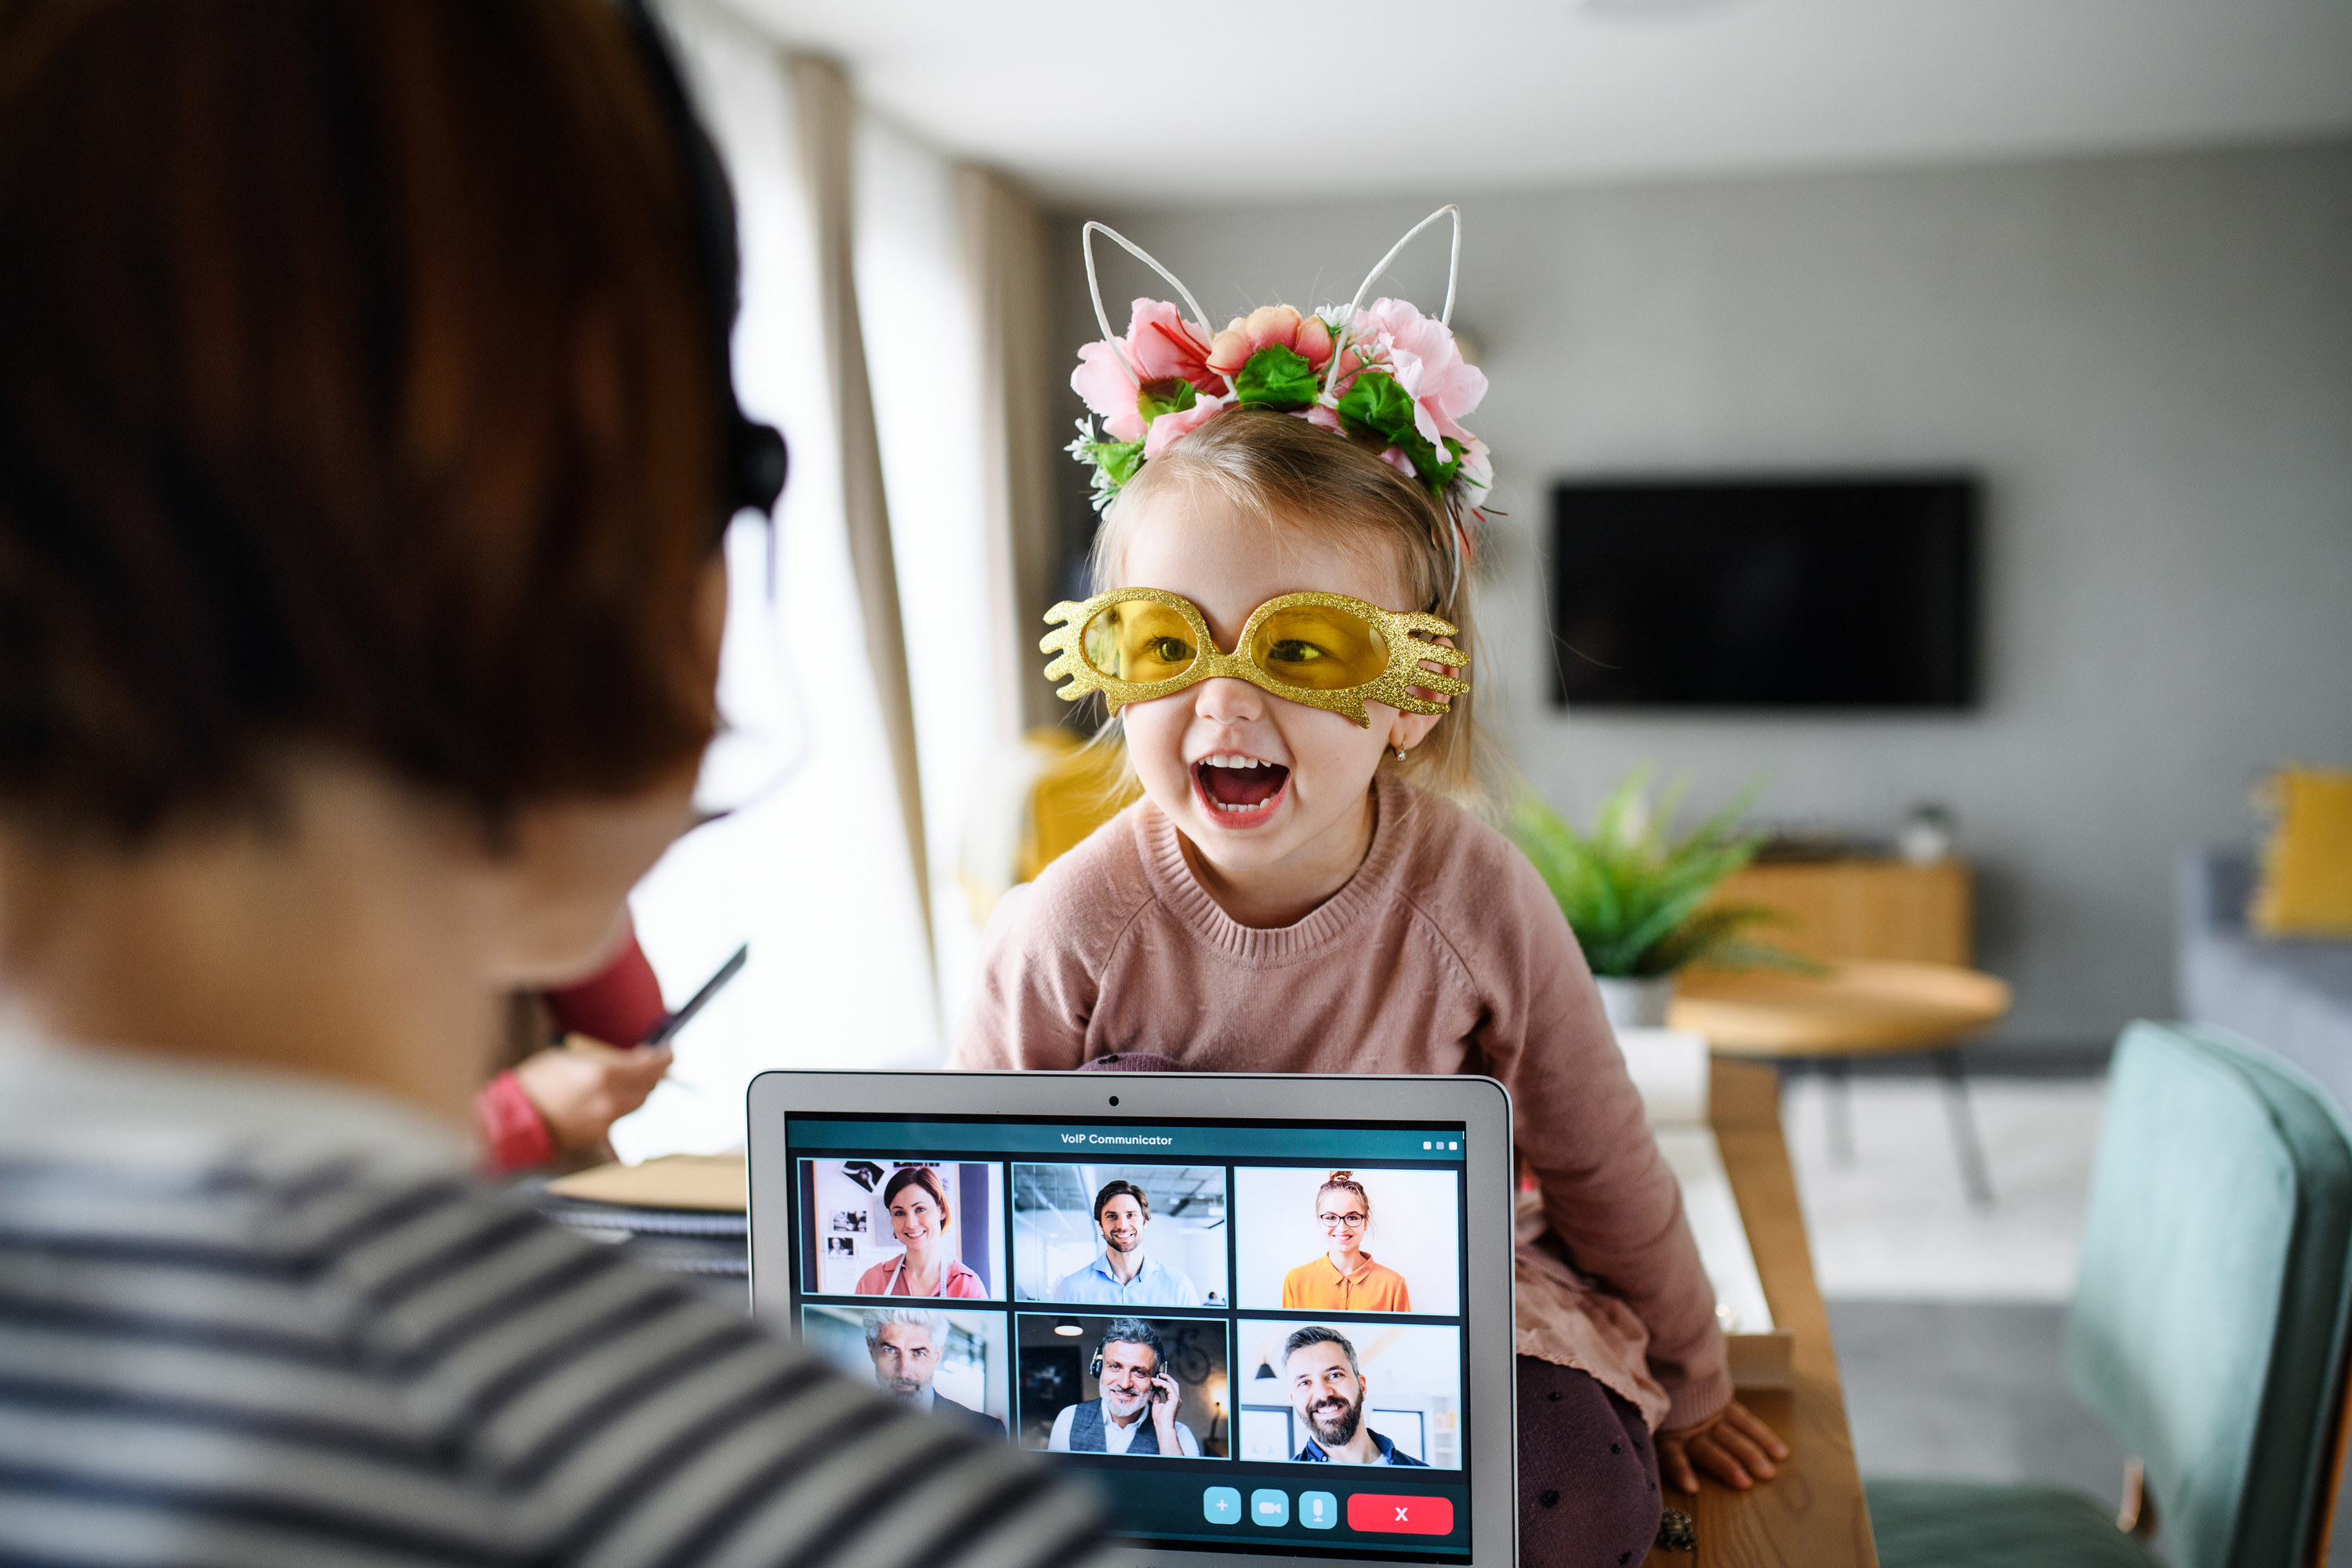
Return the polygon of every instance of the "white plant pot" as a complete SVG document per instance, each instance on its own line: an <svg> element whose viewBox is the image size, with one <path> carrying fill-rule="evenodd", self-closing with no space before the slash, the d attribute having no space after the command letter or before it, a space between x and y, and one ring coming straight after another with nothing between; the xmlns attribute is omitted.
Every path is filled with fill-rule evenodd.
<svg viewBox="0 0 2352 1568"><path fill-rule="evenodd" d="M1668 974L1643 978L1620 977L1596 977L1596 984L1612 1029L1664 1027L1675 988L1675 976Z"/></svg>

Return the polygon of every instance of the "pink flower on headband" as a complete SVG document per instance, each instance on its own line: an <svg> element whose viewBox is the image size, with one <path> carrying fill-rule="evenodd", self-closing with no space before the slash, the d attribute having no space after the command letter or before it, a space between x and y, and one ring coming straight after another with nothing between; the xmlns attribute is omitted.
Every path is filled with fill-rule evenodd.
<svg viewBox="0 0 2352 1568"><path fill-rule="evenodd" d="M1415 428L1434 445L1446 436L1467 445L1474 439L1459 421L1475 409L1486 391L1486 379L1480 370L1464 361L1450 329L1403 301L1382 297L1358 313L1348 331L1348 351L1342 360L1342 389L1362 363L1384 365L1415 403Z"/></svg>
<svg viewBox="0 0 2352 1568"><path fill-rule="evenodd" d="M1207 358L1208 367L1229 377L1238 374L1253 354L1265 348L1278 346L1297 353L1318 372L1328 364L1334 347L1329 326L1318 316L1304 316L1292 306L1258 307L1245 318L1237 318L1213 339Z"/></svg>
<svg viewBox="0 0 2352 1568"><path fill-rule="evenodd" d="M1143 455L1146 460L1158 458L1169 445L1225 410L1225 404L1201 401L1189 409L1160 414L1150 422Z"/></svg>
<svg viewBox="0 0 2352 1568"><path fill-rule="evenodd" d="M1190 383L1201 395L1215 396L1226 392L1225 381L1207 363L1209 347L1199 328L1183 321L1171 303L1139 298L1133 301L1130 326L1126 338L1099 341L1080 349L1081 363L1071 378L1072 387L1104 421L1107 433L1119 442L1145 439L1148 423L1138 406L1139 383L1175 377Z"/></svg>

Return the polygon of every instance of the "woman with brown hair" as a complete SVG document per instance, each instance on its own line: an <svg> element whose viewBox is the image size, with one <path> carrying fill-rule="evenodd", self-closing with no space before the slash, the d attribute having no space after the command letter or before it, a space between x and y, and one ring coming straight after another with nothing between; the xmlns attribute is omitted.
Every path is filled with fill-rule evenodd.
<svg viewBox="0 0 2352 1568"><path fill-rule="evenodd" d="M896 1406L688 1290L473 1187L463 1131L506 995L591 973L620 940L625 892L685 826L713 714L729 518L773 500L782 451L733 405L726 346L734 301L733 223L722 181L643 8L597 0L0 0L0 1560L272 1563L877 1563L1064 1564L1091 1552L1090 1505L1002 1450ZM822 1459L855 1452L861 1488L845 1493Z"/></svg>
<svg viewBox="0 0 2352 1568"><path fill-rule="evenodd" d="M899 1169L884 1186L882 1200L891 1220L892 1233L905 1249L897 1258L878 1263L864 1272L855 1287L857 1294L982 1299L989 1293L976 1273L950 1253L944 1231L953 1219L953 1210L936 1169L924 1165L910 1165Z"/></svg>

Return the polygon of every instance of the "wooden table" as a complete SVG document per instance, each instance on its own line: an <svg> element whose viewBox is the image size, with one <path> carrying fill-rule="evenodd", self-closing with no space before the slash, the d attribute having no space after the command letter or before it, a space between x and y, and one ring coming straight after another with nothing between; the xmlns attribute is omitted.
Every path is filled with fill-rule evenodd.
<svg viewBox="0 0 2352 1568"><path fill-rule="evenodd" d="M1652 1551L1648 1568L1876 1568L1877 1562L1843 1399L1828 1321L1816 1282L1792 1174L1780 1131L1778 1073L1769 1065L1717 1058L1711 1068L1710 1118L1775 1322L1792 1333L1791 1389L1744 1393L1741 1399L1781 1435L1793 1451L1775 1479L1742 1495L1704 1480L1696 1499L1668 1491L1665 1502L1696 1517L1696 1554Z"/></svg>
<svg viewBox="0 0 2352 1568"><path fill-rule="evenodd" d="M2011 989L1998 978L1959 965L1906 962L1856 962L1836 964L1819 975L1759 970L1692 974L1680 983L1669 1015L1672 1026L1698 1033L1720 1054L1817 1061L1829 1085L1827 1131L1832 1160L1852 1163L1853 1148L1845 1060L1852 1056L1926 1051L1942 1083L1948 1121L1969 1200L1980 1212L1993 1207L1994 1194L1969 1096L1958 1042L1987 1030L2008 1012Z"/></svg>

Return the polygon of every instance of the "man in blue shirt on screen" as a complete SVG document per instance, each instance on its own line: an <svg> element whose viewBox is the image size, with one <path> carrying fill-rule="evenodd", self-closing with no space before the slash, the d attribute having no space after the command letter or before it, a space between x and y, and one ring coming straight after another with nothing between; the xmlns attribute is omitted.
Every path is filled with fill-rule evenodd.
<svg viewBox="0 0 2352 1568"><path fill-rule="evenodd" d="M1308 1325L1293 1331L1285 1342L1284 1370L1295 1414L1312 1435L1294 1458L1300 1462L1369 1464L1427 1468L1426 1462L1398 1447L1392 1440L1362 1424L1367 1389L1352 1343L1338 1331L1319 1325Z"/></svg>
<svg viewBox="0 0 2352 1568"><path fill-rule="evenodd" d="M1139 1186L1124 1180L1114 1180L1105 1184L1095 1196L1093 1213L1104 1248L1089 1264L1059 1280L1052 1300L1102 1305L1198 1307L1203 1304L1200 1292L1187 1276L1149 1258L1142 1250L1144 1233L1150 1218L1148 1194Z"/></svg>

